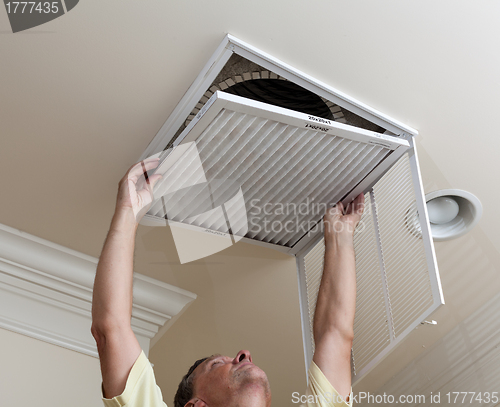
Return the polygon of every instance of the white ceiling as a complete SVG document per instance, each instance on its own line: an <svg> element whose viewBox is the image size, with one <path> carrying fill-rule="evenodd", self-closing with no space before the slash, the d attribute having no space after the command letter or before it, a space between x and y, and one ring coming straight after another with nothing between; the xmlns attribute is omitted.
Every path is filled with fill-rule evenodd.
<svg viewBox="0 0 500 407"><path fill-rule="evenodd" d="M238 1L182 2L114 0L105 2L83 1L64 17L27 31L11 34L6 14L0 11L0 131L1 201L0 222L93 256L99 255L114 206L117 183L129 166L137 160L227 32L419 131L418 143L425 191L453 187L473 192L483 203L484 214L480 223L468 236L435 245L447 304L436 314L437 326L423 326L359 385L359 389L406 389L390 379L403 369L408 372L418 364L418 358L456 337L452 332L500 290L500 246L497 179L500 138L496 136L496 110L500 105L500 36L498 32L499 2L440 1L403 2L399 0L370 2L320 1ZM304 382L295 264L291 257L241 244L190 266L179 266L168 232L141 228L136 263L138 271L197 293L200 297L151 351L167 403L171 400L172 389L193 357L217 344L213 352L235 352L242 347L255 349L270 377L275 405L285 405ZM453 370L453 361L442 360L443 364Z"/></svg>

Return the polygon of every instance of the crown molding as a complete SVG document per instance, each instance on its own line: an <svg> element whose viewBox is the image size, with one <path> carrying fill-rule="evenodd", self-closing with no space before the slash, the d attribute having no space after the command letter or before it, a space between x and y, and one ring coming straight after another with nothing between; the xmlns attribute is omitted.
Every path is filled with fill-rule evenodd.
<svg viewBox="0 0 500 407"><path fill-rule="evenodd" d="M7 226L0 224L0 327L92 356L98 356L94 340L90 332L92 289L98 259ZM134 272L134 298L131 323L138 340L147 355L152 339L155 343L172 323L197 296L193 293Z"/></svg>

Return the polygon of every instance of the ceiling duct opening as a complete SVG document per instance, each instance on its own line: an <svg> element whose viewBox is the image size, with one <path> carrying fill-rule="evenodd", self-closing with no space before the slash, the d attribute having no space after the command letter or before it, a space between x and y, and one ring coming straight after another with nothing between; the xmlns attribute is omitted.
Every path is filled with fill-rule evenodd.
<svg viewBox="0 0 500 407"><path fill-rule="evenodd" d="M213 82L208 86L196 105L191 111L168 144L165 149L170 148L181 133L196 116L217 90L265 103L304 113L380 133L386 132L384 128L313 92L237 54L233 54L223 67Z"/></svg>
<svg viewBox="0 0 500 407"><path fill-rule="evenodd" d="M291 82L277 79L255 79L235 84L224 91L224 92L244 97L250 99L296 111L331 120L335 120L333 113L328 105L318 96ZM339 113L341 108L335 107L334 110L338 109Z"/></svg>

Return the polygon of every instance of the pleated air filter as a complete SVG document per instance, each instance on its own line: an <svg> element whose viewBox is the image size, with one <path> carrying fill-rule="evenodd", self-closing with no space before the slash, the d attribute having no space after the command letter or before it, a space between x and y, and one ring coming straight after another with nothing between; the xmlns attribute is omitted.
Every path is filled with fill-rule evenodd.
<svg viewBox="0 0 500 407"><path fill-rule="evenodd" d="M170 149L161 154L162 163L156 172L163 173L163 178L154 188L155 201L145 217L144 223L151 224L167 221L199 228L209 234L226 238L228 245L234 238L263 243L288 251L310 235L311 230L317 229L326 208L347 197L365 190L410 147L406 140L381 134L217 91L196 117L178 138Z"/></svg>

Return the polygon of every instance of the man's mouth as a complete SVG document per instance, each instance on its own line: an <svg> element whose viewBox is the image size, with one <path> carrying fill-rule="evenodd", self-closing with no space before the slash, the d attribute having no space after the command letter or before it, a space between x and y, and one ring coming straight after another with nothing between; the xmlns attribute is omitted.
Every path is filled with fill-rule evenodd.
<svg viewBox="0 0 500 407"><path fill-rule="evenodd" d="M235 369L238 370L243 367L247 365L253 365L253 363L251 362L244 362L240 364L239 364L237 368Z"/></svg>

